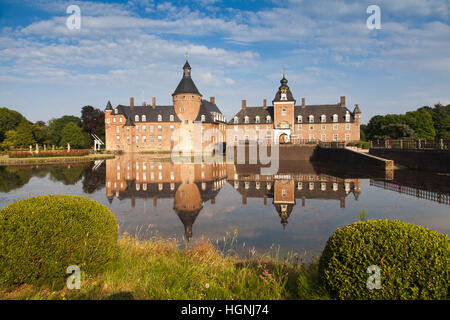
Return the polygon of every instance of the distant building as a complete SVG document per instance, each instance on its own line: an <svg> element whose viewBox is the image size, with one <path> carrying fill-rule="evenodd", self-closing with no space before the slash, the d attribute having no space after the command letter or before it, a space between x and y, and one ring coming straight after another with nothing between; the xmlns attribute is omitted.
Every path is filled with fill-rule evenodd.
<svg viewBox="0 0 450 320"><path fill-rule="evenodd" d="M135 152L152 151L169 151L176 146L183 150L192 150L198 147L198 143L203 147L210 144L219 143L224 135L226 127L226 118L217 106L213 96L209 101L202 99L202 96L196 87L191 76L191 68L187 60L183 68L183 77L172 95L173 105L156 105L156 98L153 97L151 105L144 102L139 106L134 105L134 97L130 98L129 106L119 105L113 108L109 100L105 110L105 130L106 150L113 151ZM200 133L208 131L220 133L221 134L211 135L208 139L202 139ZM177 130L181 130L179 135L174 134ZM190 135L190 139L186 139Z"/></svg>
<svg viewBox="0 0 450 320"><path fill-rule="evenodd" d="M339 104L319 105L306 105L303 97L301 105L297 105L284 74L280 86L272 102L273 106L268 106L265 98L263 106L251 107L246 106L246 100L242 100L242 108L228 123L230 129L234 129L234 134L228 135L227 143L238 143L242 141L250 141L274 143L317 141L329 142L334 141L359 142L360 137L361 112L357 104L352 113L346 106L345 96L342 96Z"/></svg>

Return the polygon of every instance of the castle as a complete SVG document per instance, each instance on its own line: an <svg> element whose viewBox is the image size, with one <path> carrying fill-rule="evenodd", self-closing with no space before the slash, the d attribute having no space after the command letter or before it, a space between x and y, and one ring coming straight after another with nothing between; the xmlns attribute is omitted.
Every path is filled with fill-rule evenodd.
<svg viewBox="0 0 450 320"><path fill-rule="evenodd" d="M265 98L263 106L251 107L246 106L246 100L242 100L242 108L229 122L217 106L213 96L209 101L202 98L191 76L191 68L187 59L183 69L183 76L172 95L173 105L156 105L156 97L152 98L152 104L143 103L139 106L134 104L134 98L130 98L130 106L119 105L113 108L109 100L105 112L105 130L106 150L111 151L136 152L155 151L170 151L176 148L181 151L204 150L209 147L222 143L229 145L252 141L258 143L276 144L293 143L302 143L322 141L358 142L360 137L361 112L357 104L352 112L346 107L345 96L342 96L339 103L326 105L306 105L303 97L301 105L297 105L284 74L279 88L270 107Z"/></svg>

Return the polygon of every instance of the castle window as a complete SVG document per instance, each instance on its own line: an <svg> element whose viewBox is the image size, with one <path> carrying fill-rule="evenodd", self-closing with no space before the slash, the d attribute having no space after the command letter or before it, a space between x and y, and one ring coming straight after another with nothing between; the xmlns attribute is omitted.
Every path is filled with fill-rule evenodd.
<svg viewBox="0 0 450 320"><path fill-rule="evenodd" d="M260 123L260 118L261 117L257 116L255 118L255 123Z"/></svg>
<svg viewBox="0 0 450 320"><path fill-rule="evenodd" d="M120 123L122 123L122 117L120 117L119 120Z"/></svg>
<svg viewBox="0 0 450 320"><path fill-rule="evenodd" d="M146 115L143 115L142 117L142 121L145 122L146 122Z"/></svg>
<svg viewBox="0 0 450 320"><path fill-rule="evenodd" d="M282 189L282 197L285 198L287 194L286 189Z"/></svg>
<svg viewBox="0 0 450 320"><path fill-rule="evenodd" d="M140 126L136 125L136 133L140 132L139 131L139 127Z"/></svg>
<svg viewBox="0 0 450 320"><path fill-rule="evenodd" d="M161 145L162 140L162 136L158 136L158 143L160 143Z"/></svg>
<svg viewBox="0 0 450 320"><path fill-rule="evenodd" d="M135 115L135 121L139 121L139 116L137 115Z"/></svg>
<svg viewBox="0 0 450 320"><path fill-rule="evenodd" d="M189 122L189 120L185 120L184 123L187 125Z"/></svg>
<svg viewBox="0 0 450 320"><path fill-rule="evenodd" d="M234 117L234 123L237 124L238 124L239 120L238 122L238 117Z"/></svg>
<svg viewBox="0 0 450 320"><path fill-rule="evenodd" d="M300 123L298 126L298 130L302 130L302 125Z"/></svg>
<svg viewBox="0 0 450 320"><path fill-rule="evenodd" d="M333 130L338 130L338 124L334 124L333 126Z"/></svg>
<svg viewBox="0 0 450 320"><path fill-rule="evenodd" d="M184 108L182 106L180 109L180 113L184 113Z"/></svg>
<svg viewBox="0 0 450 320"><path fill-rule="evenodd" d="M136 144L139 144L139 136L136 136Z"/></svg>
<svg viewBox="0 0 450 320"><path fill-rule="evenodd" d="M266 123L270 123L271 121L271 117L270 116L266 116Z"/></svg>
<svg viewBox="0 0 450 320"><path fill-rule="evenodd" d="M116 138L116 142L119 143L120 141L120 136L117 136Z"/></svg>
<svg viewBox="0 0 450 320"><path fill-rule="evenodd" d="M333 116L333 122L338 122L338 116L339 115L335 114Z"/></svg>
<svg viewBox="0 0 450 320"><path fill-rule="evenodd" d="M153 133L154 131L154 127L152 124L150 127L150 132Z"/></svg>
<svg viewBox="0 0 450 320"><path fill-rule="evenodd" d="M119 133L120 131L120 126L117 126L116 128L116 132Z"/></svg>
<svg viewBox="0 0 450 320"><path fill-rule="evenodd" d="M348 111L347 112L345 116L345 122L350 122L350 115Z"/></svg>
<svg viewBox="0 0 450 320"><path fill-rule="evenodd" d="M348 141L350 141L350 134L346 134L345 136L345 140Z"/></svg>
<svg viewBox="0 0 450 320"><path fill-rule="evenodd" d="M158 127L158 132L162 132L162 127L160 124Z"/></svg>
<svg viewBox="0 0 450 320"><path fill-rule="evenodd" d="M282 116L286 116L286 109L284 106L282 109Z"/></svg>
<svg viewBox="0 0 450 320"><path fill-rule="evenodd" d="M108 117L106 120L107 125L108 124L110 123L110 119Z"/></svg>
<svg viewBox="0 0 450 320"><path fill-rule="evenodd" d="M333 141L336 142L338 141L338 134L333 134Z"/></svg>
<svg viewBox="0 0 450 320"><path fill-rule="evenodd" d="M116 118L114 117L113 119L113 123L116 123Z"/></svg>
<svg viewBox="0 0 450 320"><path fill-rule="evenodd" d="M171 122L174 121L174 116L172 115L170 115L170 120Z"/></svg>
<svg viewBox="0 0 450 320"><path fill-rule="evenodd" d="M154 137L152 136L150 136L150 142L153 143L154 141Z"/></svg>
<svg viewBox="0 0 450 320"><path fill-rule="evenodd" d="M205 115L201 115L201 122L204 122L205 120Z"/></svg>
<svg viewBox="0 0 450 320"><path fill-rule="evenodd" d="M326 140L326 136L327 135L323 134L321 136L321 141L325 141Z"/></svg>
<svg viewBox="0 0 450 320"><path fill-rule="evenodd" d="M313 123L314 121L314 117L315 116L311 115L309 117L309 123Z"/></svg>
<svg viewBox="0 0 450 320"><path fill-rule="evenodd" d="M350 124L347 123L346 126L346 130L350 130Z"/></svg>
<svg viewBox="0 0 450 320"><path fill-rule="evenodd" d="M144 126L146 125L142 126L142 132L145 133L146 131L146 126Z"/></svg>
<svg viewBox="0 0 450 320"><path fill-rule="evenodd" d="M142 136L142 141L145 145L146 141L146 136Z"/></svg>
<svg viewBox="0 0 450 320"><path fill-rule="evenodd" d="M159 122L162 121L162 115L158 115L158 120Z"/></svg>
<svg viewBox="0 0 450 320"><path fill-rule="evenodd" d="M302 123L302 116L300 115L297 116L297 121L298 123Z"/></svg>
<svg viewBox="0 0 450 320"><path fill-rule="evenodd" d="M170 125L170 131L173 132L174 130L174 126L172 125Z"/></svg>
<svg viewBox="0 0 450 320"><path fill-rule="evenodd" d="M321 122L326 122L326 115L322 114L321 117Z"/></svg>
<svg viewBox="0 0 450 320"><path fill-rule="evenodd" d="M249 117L247 116L245 116L244 121L245 123L249 123Z"/></svg>
<svg viewBox="0 0 450 320"><path fill-rule="evenodd" d="M326 130L326 125L323 124L321 127L322 130Z"/></svg>

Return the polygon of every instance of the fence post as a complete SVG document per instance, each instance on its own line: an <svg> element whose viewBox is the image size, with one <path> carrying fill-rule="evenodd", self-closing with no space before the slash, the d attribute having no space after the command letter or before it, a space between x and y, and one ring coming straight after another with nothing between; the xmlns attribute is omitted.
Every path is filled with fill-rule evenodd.
<svg viewBox="0 0 450 320"><path fill-rule="evenodd" d="M403 149L403 141L404 140L400 139L400 149Z"/></svg>
<svg viewBox="0 0 450 320"><path fill-rule="evenodd" d="M444 149L443 144L443 140L441 137L440 142L440 149L443 150Z"/></svg>
<svg viewBox="0 0 450 320"><path fill-rule="evenodd" d="M419 139L418 142L418 149L421 149L421 139Z"/></svg>

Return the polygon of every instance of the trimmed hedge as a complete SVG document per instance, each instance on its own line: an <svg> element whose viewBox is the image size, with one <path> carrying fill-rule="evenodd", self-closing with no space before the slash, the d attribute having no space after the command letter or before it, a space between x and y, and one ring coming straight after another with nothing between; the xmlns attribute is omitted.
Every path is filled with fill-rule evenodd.
<svg viewBox="0 0 450 320"><path fill-rule="evenodd" d="M321 280L333 298L341 299L448 299L449 271L449 259L450 255L449 238L445 235L429 229L400 221L378 220L370 220L366 222L357 222L336 231L327 242L319 263L319 269ZM381 280L381 289L367 289L367 280L372 275L366 272L370 265L376 265L380 268Z"/></svg>
<svg viewBox="0 0 450 320"><path fill-rule="evenodd" d="M65 271L69 265L78 265L82 272L94 275L103 270L104 266L113 259L117 249L117 238L118 228L116 218L107 207L89 199L77 196L61 195L50 195L25 199L11 204L0 210L0 285L5 286L26 283L32 284L61 285L68 276Z"/></svg>
<svg viewBox="0 0 450 320"><path fill-rule="evenodd" d="M11 158L29 158L56 157L66 157L85 156L89 155L90 151L91 150L84 149L80 149L82 150L73 150L69 151L65 150L59 151L41 151L38 153L27 151L8 151L8 157Z"/></svg>

